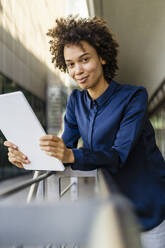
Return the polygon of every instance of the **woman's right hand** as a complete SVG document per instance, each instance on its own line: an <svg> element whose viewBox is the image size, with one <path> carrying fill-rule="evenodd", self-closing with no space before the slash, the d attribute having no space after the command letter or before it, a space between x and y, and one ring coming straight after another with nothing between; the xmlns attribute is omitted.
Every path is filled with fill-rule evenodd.
<svg viewBox="0 0 165 248"><path fill-rule="evenodd" d="M27 157L26 155L19 151L18 147L16 145L9 141L5 141L4 144L4 146L8 147L8 159L10 162L11 163L16 166L20 168L24 168L23 165L24 164L29 164L30 162Z"/></svg>

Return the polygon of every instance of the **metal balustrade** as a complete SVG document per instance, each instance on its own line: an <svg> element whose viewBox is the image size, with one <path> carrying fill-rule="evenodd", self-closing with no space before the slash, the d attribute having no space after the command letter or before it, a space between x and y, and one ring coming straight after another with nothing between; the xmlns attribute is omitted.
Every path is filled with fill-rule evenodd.
<svg viewBox="0 0 165 248"><path fill-rule="evenodd" d="M22 247L26 248L39 247L61 247L106 248L140 248L139 231L130 203L119 194L114 182L105 169L101 169L93 171L72 171L68 166L64 172L35 172L33 179L26 182L12 189L4 192L0 192L0 247ZM80 177L91 177L95 178L95 183L96 193L92 199L78 199L78 191L75 190L70 202L64 202L60 201L61 197L70 189L77 188ZM3 204L3 199L24 188L31 185L27 199L28 204L18 204L11 205ZM61 190L61 179L65 177L70 177L70 184L63 190ZM48 201L49 198L53 198L51 202ZM37 199L43 200L38 202Z"/></svg>

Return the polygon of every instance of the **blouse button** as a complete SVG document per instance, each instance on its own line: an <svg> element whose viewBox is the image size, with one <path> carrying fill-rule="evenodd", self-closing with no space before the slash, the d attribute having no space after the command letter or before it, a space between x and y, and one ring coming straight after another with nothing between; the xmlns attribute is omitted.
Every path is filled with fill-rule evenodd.
<svg viewBox="0 0 165 248"><path fill-rule="evenodd" d="M97 111L97 103L94 99L93 104L93 105L94 113L98 112Z"/></svg>

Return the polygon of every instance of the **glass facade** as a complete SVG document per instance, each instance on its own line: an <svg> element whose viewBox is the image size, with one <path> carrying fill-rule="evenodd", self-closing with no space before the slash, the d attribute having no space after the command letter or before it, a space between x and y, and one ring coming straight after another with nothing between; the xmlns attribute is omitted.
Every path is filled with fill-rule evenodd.
<svg viewBox="0 0 165 248"><path fill-rule="evenodd" d="M5 76L1 74L0 75L0 94L8 93L16 91L22 91L26 97L36 115L40 121L45 130L46 130L46 119L45 102L34 95L20 86L10 79ZM6 147L4 147L3 143L5 139L5 138L0 130L0 180L22 174L29 173L29 171L12 166L8 160L7 152L8 152Z"/></svg>

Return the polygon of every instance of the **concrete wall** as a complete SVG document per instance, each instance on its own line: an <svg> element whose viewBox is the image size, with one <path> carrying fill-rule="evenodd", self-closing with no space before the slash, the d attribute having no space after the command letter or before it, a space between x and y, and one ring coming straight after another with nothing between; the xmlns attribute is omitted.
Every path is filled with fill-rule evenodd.
<svg viewBox="0 0 165 248"><path fill-rule="evenodd" d="M64 14L65 10L65 0L56 1L48 0L13 0L0 0L0 73L2 73L44 100L45 94L45 83L47 80L47 75L51 73L51 79L55 75L54 81L60 81L62 77L58 70L56 72L51 62L51 57L49 51L48 39L46 35L47 30L54 25L54 19Z"/></svg>
<svg viewBox="0 0 165 248"><path fill-rule="evenodd" d="M96 15L101 15L108 21L120 44L120 49L119 64L120 68L117 80L124 83L143 85L147 88L151 95L165 77L165 0L140 0L136 1L128 0L99 0L95 1L96 11Z"/></svg>

